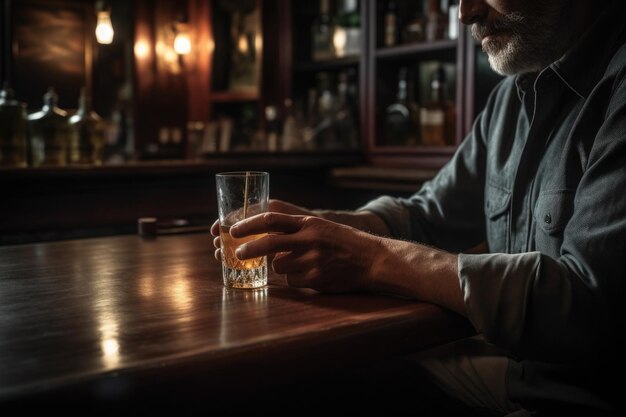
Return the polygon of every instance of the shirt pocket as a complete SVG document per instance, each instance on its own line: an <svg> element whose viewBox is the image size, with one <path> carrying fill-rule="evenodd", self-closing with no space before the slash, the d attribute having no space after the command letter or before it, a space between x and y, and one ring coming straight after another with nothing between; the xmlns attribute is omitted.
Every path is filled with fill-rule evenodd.
<svg viewBox="0 0 626 417"><path fill-rule="evenodd" d="M563 241L564 230L573 214L575 192L572 190L558 190L554 191L545 191L540 193L535 206L534 213L534 219L536 224L535 233L535 249L554 258L560 257L560 251Z"/></svg>
<svg viewBox="0 0 626 417"><path fill-rule="evenodd" d="M509 253L509 211L511 196L511 192L503 187L487 184L485 195L485 204L484 208L487 219L486 226L487 238L490 251L496 253Z"/></svg>

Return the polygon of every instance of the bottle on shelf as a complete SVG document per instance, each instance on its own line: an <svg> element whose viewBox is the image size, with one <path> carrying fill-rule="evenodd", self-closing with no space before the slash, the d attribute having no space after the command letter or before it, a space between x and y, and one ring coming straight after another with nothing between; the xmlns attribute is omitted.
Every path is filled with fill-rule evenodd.
<svg viewBox="0 0 626 417"><path fill-rule="evenodd" d="M402 37L403 43L414 43L423 42L426 38L426 25L428 13L428 0L421 0L421 3L418 3L417 12L409 22L406 25L403 30Z"/></svg>
<svg viewBox="0 0 626 417"><path fill-rule="evenodd" d="M334 127L334 108L335 98L332 93L331 88L332 84L330 74L326 72L318 73L318 89L317 112L318 115L314 129L316 149L331 149L336 148L336 137Z"/></svg>
<svg viewBox="0 0 626 417"><path fill-rule="evenodd" d="M280 139L281 146L281 150L286 151L295 151L304 149L303 136L304 127L301 112L301 108L298 104L294 105L292 99L286 99L284 104L285 114L283 125L281 140Z"/></svg>
<svg viewBox="0 0 626 417"><path fill-rule="evenodd" d="M448 39L453 40L457 39L459 35L459 27L460 25L458 13L459 13L459 5L455 1L451 1L448 10L448 22L447 35Z"/></svg>
<svg viewBox="0 0 626 417"><path fill-rule="evenodd" d="M347 72L343 72L339 74L339 80L337 88L338 92L334 113L335 137L337 140L336 147L347 149L354 149L358 147L357 138L357 120L355 116L356 110L353 106L353 103L349 95L349 77Z"/></svg>
<svg viewBox="0 0 626 417"><path fill-rule="evenodd" d="M280 136L278 116L278 111L276 106L270 105L265 108L265 131L266 147L267 151L272 152L277 152L279 149L279 140Z"/></svg>
<svg viewBox="0 0 626 417"><path fill-rule="evenodd" d="M92 110L92 101L83 88L79 99L79 105L77 113L69 118L69 141L67 162L70 164L91 164L100 165L102 162L102 152L104 144L104 128L102 120L99 115Z"/></svg>
<svg viewBox="0 0 626 417"><path fill-rule="evenodd" d="M0 167L26 167L28 163L27 158L27 120L26 105L15 100L13 91L6 82L0 93Z"/></svg>
<svg viewBox="0 0 626 417"><path fill-rule="evenodd" d="M440 0L428 0L428 12L426 22L425 40L428 42L444 39L446 37L447 27L447 7L446 10L446 14L442 13Z"/></svg>
<svg viewBox="0 0 626 417"><path fill-rule="evenodd" d="M398 33L397 26L397 12L396 1L390 0L387 4L387 8L384 19L384 46L389 47L397 45L397 37Z"/></svg>
<svg viewBox="0 0 626 417"><path fill-rule="evenodd" d="M420 144L420 109L414 98L413 89L409 82L408 71L407 67L402 67L399 72L398 79L397 97L395 102L386 108L385 117L385 124L386 144L389 146L415 146Z"/></svg>
<svg viewBox="0 0 626 417"><path fill-rule="evenodd" d="M320 0L320 13L313 23L311 30L312 36L312 59L315 61L319 61L331 59L334 57L333 38L334 29L331 17L330 16L330 0Z"/></svg>
<svg viewBox="0 0 626 417"><path fill-rule="evenodd" d="M32 153L32 165L36 167L39 166L65 166L67 162L68 128L67 123L67 112L57 107L58 99L58 95L51 86L43 98L44 104L41 111L32 114L28 116L28 122Z"/></svg>
<svg viewBox="0 0 626 417"><path fill-rule="evenodd" d="M430 100L422 107L420 115L421 131L423 145L436 146L454 145L456 129L456 118L454 105L446 99L446 74L444 68L440 65L432 74L430 86Z"/></svg>
<svg viewBox="0 0 626 417"><path fill-rule="evenodd" d="M357 0L343 0L343 5L338 17L338 23L334 30L333 39L333 44L335 51L335 55L340 58L343 57L358 56L361 52L361 21Z"/></svg>

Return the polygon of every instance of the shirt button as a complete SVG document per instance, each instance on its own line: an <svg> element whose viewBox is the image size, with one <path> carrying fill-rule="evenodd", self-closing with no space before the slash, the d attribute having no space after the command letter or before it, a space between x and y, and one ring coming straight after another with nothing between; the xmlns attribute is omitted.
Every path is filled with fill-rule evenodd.
<svg viewBox="0 0 626 417"><path fill-rule="evenodd" d="M551 224L552 220L551 216L550 214L546 214L544 218L544 222L547 224Z"/></svg>

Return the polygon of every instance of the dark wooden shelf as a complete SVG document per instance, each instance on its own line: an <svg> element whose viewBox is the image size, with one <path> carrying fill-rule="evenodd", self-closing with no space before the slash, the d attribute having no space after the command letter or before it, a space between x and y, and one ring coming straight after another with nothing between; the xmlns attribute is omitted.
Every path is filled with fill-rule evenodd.
<svg viewBox="0 0 626 417"><path fill-rule="evenodd" d="M220 91L218 92L213 92L210 96L210 100L213 102L220 103L243 102L255 101L259 99L259 94L255 91L251 92L237 91Z"/></svg>
<svg viewBox="0 0 626 417"><path fill-rule="evenodd" d="M375 53L376 57L380 59L391 59L429 52L448 50L455 49L458 44L458 40L439 40L441 41L406 44L392 47L378 48Z"/></svg>
<svg viewBox="0 0 626 417"><path fill-rule="evenodd" d="M117 165L20 168L0 168L0 182L6 180L17 180L63 178L94 178L131 177L136 178L145 176L162 175L170 176L209 173L215 170L266 169L275 169L314 168L350 165L363 162L363 155L361 151L355 150L292 152L219 152L208 154L201 160L177 160L143 161L129 162Z"/></svg>
<svg viewBox="0 0 626 417"><path fill-rule="evenodd" d="M356 56L352 57L348 57L316 62L302 62L294 64L294 70L298 72L314 72L318 71L339 69L344 67L357 66L360 61L360 57Z"/></svg>

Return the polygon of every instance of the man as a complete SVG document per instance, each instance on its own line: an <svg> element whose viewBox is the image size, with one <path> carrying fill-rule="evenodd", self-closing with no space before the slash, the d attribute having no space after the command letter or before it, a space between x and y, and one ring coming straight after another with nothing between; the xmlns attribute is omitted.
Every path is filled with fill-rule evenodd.
<svg viewBox="0 0 626 417"><path fill-rule="evenodd" d="M280 202L272 202L272 212L245 220L230 229L234 237L258 233L276 233L238 248L240 259L275 254L273 269L286 276L290 285L334 292L358 290L392 292L441 305L467 317L488 344L479 339L423 356L422 364L448 393L468 404L504 414L524 410L550 412L591 410L588 415L615 412L624 383L619 356L623 343L624 319L620 304L626 293L626 198L626 55L623 0L460 0L460 18L482 44L495 71L509 76L499 84L456 154L435 178L409 199L379 198L355 212L312 212ZM483 248L482 253L468 254L470 248ZM612 374L620 379L614 385L607 378Z"/></svg>

